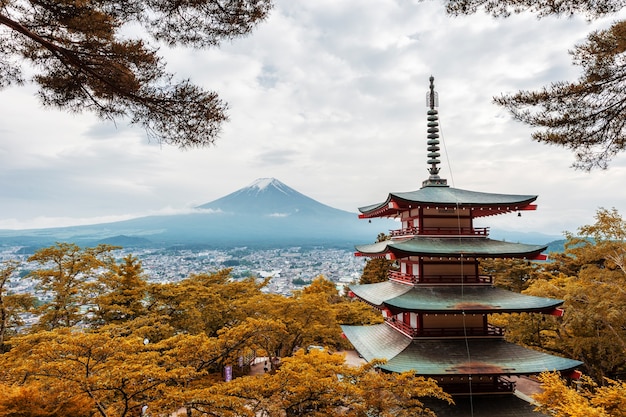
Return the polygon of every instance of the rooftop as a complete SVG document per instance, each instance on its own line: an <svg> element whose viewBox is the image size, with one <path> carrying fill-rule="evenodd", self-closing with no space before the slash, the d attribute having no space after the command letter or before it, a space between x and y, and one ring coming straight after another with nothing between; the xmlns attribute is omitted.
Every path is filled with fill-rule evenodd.
<svg viewBox="0 0 626 417"><path fill-rule="evenodd" d="M388 281L378 283L350 286L350 290L357 296L371 304L379 307L386 306L393 310L432 313L449 313L455 311L471 313L537 312L549 312L562 304L563 300L525 295L489 286L415 286Z"/></svg>
<svg viewBox="0 0 626 417"><path fill-rule="evenodd" d="M414 371L423 376L464 375L523 375L536 374L546 371L568 371L582 365L582 362L552 355L519 346L500 339L411 339L396 331L385 323L368 326L342 326L343 332L360 354L368 361L375 359L383 359L387 361L379 368L392 372Z"/></svg>
<svg viewBox="0 0 626 417"><path fill-rule="evenodd" d="M539 256L541 252L545 250L547 246L507 242L477 237L461 239L457 237L428 237L417 236L404 240L387 240L370 244L356 246L356 250L364 255L382 255L390 253L398 258L408 256L422 256L455 257L463 256L467 258L483 258L487 257L492 258L498 257L511 258L524 258L533 259Z"/></svg>

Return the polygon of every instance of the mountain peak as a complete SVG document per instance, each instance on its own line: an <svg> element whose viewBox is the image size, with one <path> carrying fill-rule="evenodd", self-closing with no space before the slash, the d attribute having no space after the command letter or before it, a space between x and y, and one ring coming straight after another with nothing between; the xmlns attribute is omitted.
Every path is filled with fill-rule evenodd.
<svg viewBox="0 0 626 417"><path fill-rule="evenodd" d="M278 180L274 178L259 178L246 187L240 189L228 195L197 207L203 209L209 209L226 213L233 213L262 215L278 217L283 217L297 214L314 213L319 216L340 210L322 204L302 194Z"/></svg>
<svg viewBox="0 0 626 417"><path fill-rule="evenodd" d="M251 193L271 192L276 191L288 195L297 192L280 181L274 178L259 178L252 183L248 186L238 191L240 192Z"/></svg>
<svg viewBox="0 0 626 417"><path fill-rule="evenodd" d="M274 178L258 178L253 182L245 188L257 188L260 190L262 190L270 186L283 186L285 185L278 180Z"/></svg>

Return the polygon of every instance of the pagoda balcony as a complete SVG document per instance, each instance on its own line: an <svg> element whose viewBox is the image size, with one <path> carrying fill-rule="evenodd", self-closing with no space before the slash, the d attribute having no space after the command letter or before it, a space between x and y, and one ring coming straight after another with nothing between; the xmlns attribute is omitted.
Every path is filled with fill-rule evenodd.
<svg viewBox="0 0 626 417"><path fill-rule="evenodd" d="M405 228L393 230L390 230L390 237L400 237L420 235L435 236L456 236L460 235L465 236L488 236L489 228L487 227L478 228L468 227L424 227L422 228L415 227Z"/></svg>
<svg viewBox="0 0 626 417"><path fill-rule="evenodd" d="M403 273L399 271L389 271L388 276L389 279L406 283L415 284L468 284L493 285L493 277L489 275L429 275L421 276Z"/></svg>
<svg viewBox="0 0 626 417"><path fill-rule="evenodd" d="M500 337L504 337L504 329L489 324L486 329L482 327L436 328L416 329L405 323L392 317L393 318L386 318L385 323L411 338L430 337Z"/></svg>

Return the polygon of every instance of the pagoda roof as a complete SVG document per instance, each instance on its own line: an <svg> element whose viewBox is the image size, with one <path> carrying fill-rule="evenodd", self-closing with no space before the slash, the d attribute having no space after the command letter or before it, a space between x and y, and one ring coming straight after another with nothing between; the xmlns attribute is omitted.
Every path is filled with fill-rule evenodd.
<svg viewBox="0 0 626 417"><path fill-rule="evenodd" d="M537 199L537 195L519 195L478 192L454 188L444 185L428 185L415 191L390 193L384 202L358 208L362 218L381 217L395 217L399 212L420 206L449 207L454 207L475 209L473 213L474 217L479 217L521 210L534 210L537 206L530 204Z"/></svg>
<svg viewBox="0 0 626 417"><path fill-rule="evenodd" d="M443 185L429 185L415 191L390 193L384 202L358 208L363 218L396 216L399 212L420 206L450 207L451 206L463 208L478 208L474 212L474 217L480 217L520 210L533 210L537 207L531 203L537 199L536 195L501 194L464 190Z"/></svg>
<svg viewBox="0 0 626 417"><path fill-rule="evenodd" d="M360 254L368 256L384 255L391 253L397 258L409 256L424 256L455 257L459 256L481 258L494 258L498 257L511 258L525 258L532 259L538 257L548 246L506 242L479 237L460 238L456 237L428 237L416 236L405 240L387 240L371 244L359 245L355 247Z"/></svg>
<svg viewBox="0 0 626 417"><path fill-rule="evenodd" d="M377 283L351 286L350 289L356 296L373 305L381 307L386 306L392 311L410 311L436 314L441 313L461 312L472 313L537 312L549 312L563 304L563 300L525 295L490 286L470 286L466 285L448 286L414 286L391 281Z"/></svg>
<svg viewBox="0 0 626 417"><path fill-rule="evenodd" d="M569 371L581 366L582 362L552 355L530 349L499 339L411 339L384 323L370 326L342 326L342 330L355 348L368 362L377 359L383 359L387 362L378 366L384 370L397 373L411 371L423 376L484 375L521 375L536 374L546 371Z"/></svg>

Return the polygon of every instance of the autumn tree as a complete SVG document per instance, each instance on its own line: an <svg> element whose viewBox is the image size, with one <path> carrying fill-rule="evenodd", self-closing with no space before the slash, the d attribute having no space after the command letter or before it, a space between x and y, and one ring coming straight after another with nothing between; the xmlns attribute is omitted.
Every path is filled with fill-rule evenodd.
<svg viewBox="0 0 626 417"><path fill-rule="evenodd" d="M223 41L246 35L261 21L266 18L272 6L271 0L203 1L184 2L127 0L58 0L28 1L10 0L0 2L0 87L24 83L26 74L35 69L32 79L39 87L38 94L43 104L73 112L89 111L104 119L128 118L131 123L144 127L149 136L161 142L184 147L204 146L213 143L226 119L226 104L220 100L215 92L205 90L188 80L174 81L174 76L165 71L166 64L158 52L160 45L202 48L217 46Z"/></svg>
<svg viewBox="0 0 626 417"><path fill-rule="evenodd" d="M626 373L626 318L623 313L626 309L626 273L622 267L624 254L626 250L626 224L616 210L598 209L595 224L579 228L580 237L570 235L564 254L552 257L553 261L545 265L545 271L523 292L530 295L558 298L564 300L565 315L557 320L548 316L535 317L532 322L521 316L517 324L508 323L513 332L506 336L519 342L539 346L585 362L586 369L596 382L602 384L605 376L614 377Z"/></svg>
<svg viewBox="0 0 626 417"><path fill-rule="evenodd" d="M14 261L8 261L0 264L0 353L4 350L7 336L18 327L24 324L19 314L26 312L34 306L34 300L32 296L28 294L13 294L9 293L7 288L9 280L14 273L19 264Z"/></svg>
<svg viewBox="0 0 626 417"><path fill-rule="evenodd" d="M621 20L613 23L609 28L591 33L585 42L576 46L570 52L574 64L581 68L582 74L577 81L560 81L536 91L523 91L494 98L495 102L507 108L515 118L537 129L532 136L534 140L571 149L576 154L574 166L581 169L606 168L611 159L626 148L626 64L626 21ZM505 17L513 13L530 12L542 17L551 15L566 16L581 14L590 20L623 10L625 2L616 0L565 0L561 1L505 0L446 0L447 11L454 15L470 14L482 9L495 16Z"/></svg>
<svg viewBox="0 0 626 417"><path fill-rule="evenodd" d="M569 383L556 373L544 373L539 376L542 387L542 391L532 397L539 403L538 410L551 416L558 417L626 417L626 382L622 381L607 380L607 385L599 386L590 378L583 376L582 380L574 384Z"/></svg>
<svg viewBox="0 0 626 417"><path fill-rule="evenodd" d="M58 386L53 387L34 381L24 385L20 384L10 384L0 383L0 390L3 394L0 398L0 415L4 417L93 417L93 405L92 400L83 395L72 395Z"/></svg>
<svg viewBox="0 0 626 417"><path fill-rule="evenodd" d="M311 345L334 346L341 344L341 329L336 319L336 311L328 300L327 293L311 293L305 294L297 293L290 297L276 294L265 294L256 300L259 313L262 317L282 322L285 326L286 332L275 352L268 352L277 356L290 356L298 349Z"/></svg>
<svg viewBox="0 0 626 417"><path fill-rule="evenodd" d="M243 321L247 317L254 314L257 308L249 303L261 294L261 288L266 285L265 281L258 282L253 278L232 281L229 268L214 273L194 274L187 278L176 283L160 284L153 285L149 291L149 302L147 307L150 313L165 317L176 332L182 332L194 334L204 332L210 336L215 336L220 329L233 326Z"/></svg>
<svg viewBox="0 0 626 417"><path fill-rule="evenodd" d="M39 288L51 297L50 301L45 301L38 309L40 316L36 327L48 329L73 326L82 320L81 308L91 301L93 294L93 283L101 269L113 262L111 252L118 248L110 245L101 245L91 248L82 248L72 243L58 243L54 246L40 249L27 260L39 264L40 268L34 270L28 275L37 282Z"/></svg>
<svg viewBox="0 0 626 417"><path fill-rule="evenodd" d="M194 400L188 404L189 409L211 416L239 416L295 417L300 416L319 417L333 415L352 417L375 416L379 417L396 416L435 416L423 403L423 398L434 398L451 401L450 397L439 388L435 381L417 376L413 373L391 374L377 372L372 364L356 367L347 365L343 355L313 350L308 353L302 348L292 356L283 360L280 369L273 373L240 378L226 384L216 385L207 390L197 390L194 394Z"/></svg>
<svg viewBox="0 0 626 417"><path fill-rule="evenodd" d="M11 340L11 350L0 356L0 387L11 387L11 398L16 401L31 395L40 395L52 404L67 407L90 406L90 413L77 415L98 415L102 417L122 417L139 415L142 407L146 405L157 414L167 415L179 410L184 404L189 388L207 388L220 381L224 366L237 364L241 354L272 344L271 339L277 339L284 330L283 324L269 320L249 318L235 326L222 329L216 337L210 337L203 333L192 335L182 333L153 343L133 334L120 337L111 326L92 331L63 328L16 337ZM11 405L10 401L0 400L0 410Z"/></svg>
<svg viewBox="0 0 626 417"><path fill-rule="evenodd" d="M167 352L157 351L150 346L144 344L142 339L135 337L117 337L107 332L90 333L74 332L68 329L59 329L51 331L42 331L35 334L13 339L13 349L1 358L2 364L12 369L10 375L5 376L5 383L32 389L45 386L45 390L39 389L39 393L55 393L57 402L67 402L74 400L88 401L91 405L91 412L103 417L120 417L139 415L142 406L163 397L168 385L189 377L194 371L190 369L173 369L168 365L171 359Z"/></svg>
<svg viewBox="0 0 626 417"><path fill-rule="evenodd" d="M495 286L519 293L528 287L536 276L541 265L522 259L514 259L492 258L483 260L480 264L481 273L487 275L492 276L493 280Z"/></svg>
<svg viewBox="0 0 626 417"><path fill-rule="evenodd" d="M353 325L374 324L381 323L383 320L379 310L372 307L365 303L359 302L347 296L340 295L337 285L323 276L318 276L306 287L302 291L303 295L318 293L323 293L327 295L329 306L334 312L334 316L338 324L343 325Z"/></svg>
<svg viewBox="0 0 626 417"><path fill-rule="evenodd" d="M489 324L506 329L506 338L510 341L545 350L559 352L552 341L559 324L555 317L537 313L513 313L511 314L492 314L489 318ZM513 259L495 258L482 260L480 264L481 274L491 275L495 286L519 293L524 291L538 279L545 276L543 269L546 265L519 259ZM549 278L553 276L548 273Z"/></svg>
<svg viewBox="0 0 626 417"><path fill-rule="evenodd" d="M137 258L128 254L119 264L115 263L110 264L105 272L96 277L95 290L95 297L91 302L94 306L93 311L95 324L114 324L136 319L146 314L146 309L144 305L148 292L148 284L144 275L141 263Z"/></svg>

